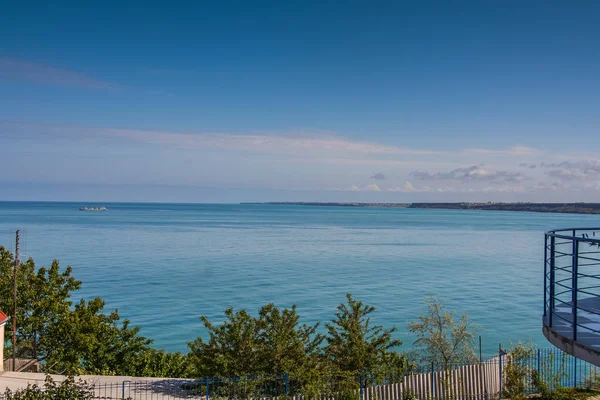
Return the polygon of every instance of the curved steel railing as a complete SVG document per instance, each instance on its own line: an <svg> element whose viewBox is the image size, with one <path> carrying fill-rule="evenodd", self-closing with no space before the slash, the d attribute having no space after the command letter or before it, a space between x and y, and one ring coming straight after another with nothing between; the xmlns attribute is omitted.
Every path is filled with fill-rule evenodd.
<svg viewBox="0 0 600 400"><path fill-rule="evenodd" d="M572 228L550 231L545 234L544 267L544 325L562 336L588 346L600 345L600 228Z"/></svg>

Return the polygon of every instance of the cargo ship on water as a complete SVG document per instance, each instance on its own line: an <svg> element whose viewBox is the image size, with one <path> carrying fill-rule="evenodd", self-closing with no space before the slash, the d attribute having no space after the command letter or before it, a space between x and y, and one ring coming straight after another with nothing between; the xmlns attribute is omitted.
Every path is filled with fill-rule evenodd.
<svg viewBox="0 0 600 400"><path fill-rule="evenodd" d="M99 207L80 207L79 210L82 211L107 211L107 208L103 206Z"/></svg>

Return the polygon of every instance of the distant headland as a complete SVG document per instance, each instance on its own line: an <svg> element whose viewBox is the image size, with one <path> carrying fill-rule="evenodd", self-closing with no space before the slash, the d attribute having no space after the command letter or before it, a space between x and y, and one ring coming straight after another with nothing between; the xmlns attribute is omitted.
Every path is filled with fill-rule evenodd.
<svg viewBox="0 0 600 400"><path fill-rule="evenodd" d="M240 203L244 204L294 205L313 206L361 207L370 208L407 208L430 209L474 210L516 211L527 212L562 213L587 214L600 214L600 203L539 203L521 202L513 203L491 202L469 202L447 203L377 203L355 202L266 202L258 203Z"/></svg>

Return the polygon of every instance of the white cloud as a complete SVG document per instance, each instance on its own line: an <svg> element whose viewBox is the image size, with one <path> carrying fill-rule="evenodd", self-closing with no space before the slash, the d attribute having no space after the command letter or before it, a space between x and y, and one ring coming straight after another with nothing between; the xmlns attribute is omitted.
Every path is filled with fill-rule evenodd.
<svg viewBox="0 0 600 400"><path fill-rule="evenodd" d="M369 184L371 185L367 185L365 188L366 191L372 191L377 192L381 191L380 187L376 184Z"/></svg>
<svg viewBox="0 0 600 400"><path fill-rule="evenodd" d="M387 189L387 191L392 192L397 192L412 193L422 191L417 189L413 186L411 182L407 181L406 181L403 186L393 187Z"/></svg>
<svg viewBox="0 0 600 400"><path fill-rule="evenodd" d="M209 132L191 133L129 129L116 129L38 124L14 121L0 121L0 147L15 148L15 154L57 155L53 158L61 161L51 170L33 164L22 170L20 179L34 178L39 180L60 179L75 181L86 181L103 179L107 182L131 183L146 179L157 183L200 184L262 187L363 192L372 196L389 192L434 194L439 193L461 194L478 193L556 193L567 188L572 191L588 190L596 193L600 183L600 161L593 157L579 158L568 152L555 153L519 146L504 150L490 149L473 149L446 151L405 147L333 136L327 132L294 135L213 133ZM109 153L112 158L113 168L107 168L106 158ZM7 159L4 170L11 170ZM563 160L566 153L572 158Z"/></svg>
<svg viewBox="0 0 600 400"><path fill-rule="evenodd" d="M600 178L600 160L571 160L567 161L563 161L558 163L542 163L541 167L551 169L545 173L549 176L562 180L596 180Z"/></svg>
<svg viewBox="0 0 600 400"><path fill-rule="evenodd" d="M95 79L78 72L17 59L7 58L0 57L0 80L13 81L24 81L47 85L93 89L115 89L119 87L115 84Z"/></svg>
<svg viewBox="0 0 600 400"><path fill-rule="evenodd" d="M525 146L515 146L508 149L487 149L469 148L462 151L467 154L469 153L480 154L493 155L528 156L537 155L543 153L543 151L539 149L534 148Z"/></svg>
<svg viewBox="0 0 600 400"><path fill-rule="evenodd" d="M468 182L469 181L504 181L509 182L522 181L526 179L526 177L523 173L510 171L489 169L482 165L476 165L465 168L459 168L446 172L434 172L436 173L417 171L413 171L410 175L420 180L452 180Z"/></svg>

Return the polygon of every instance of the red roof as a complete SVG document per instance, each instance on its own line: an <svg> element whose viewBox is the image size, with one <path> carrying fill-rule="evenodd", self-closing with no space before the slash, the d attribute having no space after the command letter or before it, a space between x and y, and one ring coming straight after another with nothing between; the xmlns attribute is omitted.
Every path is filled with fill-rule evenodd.
<svg viewBox="0 0 600 400"><path fill-rule="evenodd" d="M0 325L4 323L8 320L8 318L1 310L0 312Z"/></svg>

